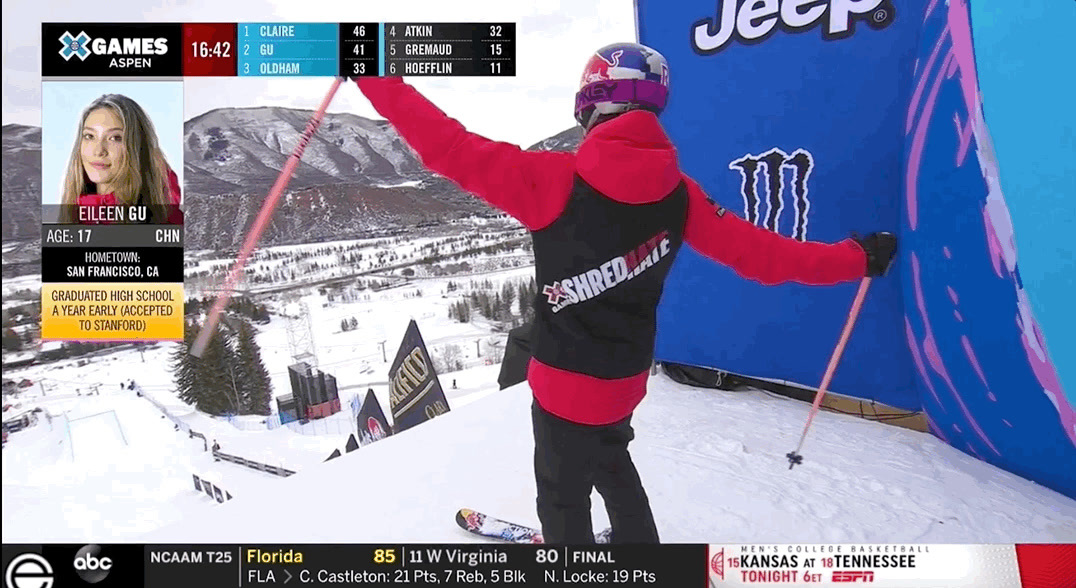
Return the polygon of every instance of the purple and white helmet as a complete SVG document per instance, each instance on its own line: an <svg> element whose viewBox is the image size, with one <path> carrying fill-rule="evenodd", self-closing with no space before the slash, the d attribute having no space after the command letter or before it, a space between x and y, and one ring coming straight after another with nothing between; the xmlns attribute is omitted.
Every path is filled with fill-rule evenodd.
<svg viewBox="0 0 1076 588"><path fill-rule="evenodd" d="M635 43L616 43L598 49L585 66L575 104L575 119L587 130L599 116L620 113L636 109L645 109L660 115L666 104L669 84L669 69L666 59L658 52L646 46Z"/></svg>

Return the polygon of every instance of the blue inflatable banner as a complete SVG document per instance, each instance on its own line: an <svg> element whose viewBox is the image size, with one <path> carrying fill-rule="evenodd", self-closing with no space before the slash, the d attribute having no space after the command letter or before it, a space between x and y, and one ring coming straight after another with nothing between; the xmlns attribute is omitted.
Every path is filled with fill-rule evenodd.
<svg viewBox="0 0 1076 588"><path fill-rule="evenodd" d="M856 232L899 231L905 118L924 1L901 2L897 8L887 1L767 2L688 0L673 3L639 0L637 4L640 41L662 52L670 62L670 98L662 120L679 151L682 167L721 205L758 225L801 240L837 242ZM686 248L677 258L660 308L656 353L660 360L721 369L747 376L775 379L813 387L819 385L854 298L856 283L820 287L791 284L767 287L744 279ZM830 390L855 397L867 393L888 406L919 410L912 362L906 347L897 343L904 337L899 276L892 274L873 283Z"/></svg>
<svg viewBox="0 0 1076 588"><path fill-rule="evenodd" d="M901 239L906 342L912 352L921 387L922 404L931 421L932 431L955 447L1076 498L1076 416L1071 399L1065 395L1020 274L1016 248L1015 227L1001 186L999 165L984 116L967 0L932 3L925 16L916 72L906 123L907 142ZM1062 247L1051 251L1056 263L1065 263ZM1037 274L1026 285L1041 283ZM1012 194L1010 198L1018 201L1024 194Z"/></svg>
<svg viewBox="0 0 1076 588"><path fill-rule="evenodd" d="M999 167L984 121L967 0L683 0L673 3L636 0L639 40L663 53L670 62L670 99L662 120L680 153L682 167L720 204L760 226L799 240L836 242L855 232L893 231L901 238L897 261L889 275L875 280L829 390L927 414L933 434L961 450L1076 498L1076 417L1035 316L1047 309L1060 316L1058 288L1073 278L1022 280L1016 264L1016 231L999 183ZM857 285L815 287L792 284L768 287L751 282L685 248L672 270L660 308L656 358L816 388L848 314ZM1069 243L1030 251L1038 263L1048 258L1071 267L1074 247Z"/></svg>

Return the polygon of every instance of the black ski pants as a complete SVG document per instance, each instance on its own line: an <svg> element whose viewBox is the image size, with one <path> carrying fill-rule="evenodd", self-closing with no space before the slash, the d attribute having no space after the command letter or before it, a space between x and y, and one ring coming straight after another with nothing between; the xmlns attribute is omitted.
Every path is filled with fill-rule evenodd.
<svg viewBox="0 0 1076 588"><path fill-rule="evenodd" d="M534 462L537 491L537 510L545 543L594 544L591 514L591 491L596 488L604 500L612 529L611 543L658 543L659 539L650 504L628 450L628 445L635 435L630 423L631 415L614 424L595 426L573 423L550 413L534 401L532 407L532 417L535 445Z"/></svg>

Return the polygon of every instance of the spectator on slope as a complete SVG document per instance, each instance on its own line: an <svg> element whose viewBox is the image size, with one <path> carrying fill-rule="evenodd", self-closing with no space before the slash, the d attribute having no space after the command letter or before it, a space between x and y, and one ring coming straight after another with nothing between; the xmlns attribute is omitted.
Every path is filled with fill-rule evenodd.
<svg viewBox="0 0 1076 588"><path fill-rule="evenodd" d="M614 543L651 543L660 540L649 501L627 447L635 434L629 422L644 396L653 355L657 307L668 271L683 242L748 279L769 285L790 281L813 285L830 285L885 273L895 251L895 236L883 232L830 244L796 241L750 224L715 203L678 165L677 152L657 119L666 104L669 82L667 61L658 52L636 43L621 43L600 48L586 64L574 112L586 135L575 153L531 152L470 133L398 77L357 79L358 87L431 169L521 221L532 233L539 293L534 302L536 317L534 355L528 366L528 380L533 392L532 418L538 517L548 543L593 543L590 495L596 487L606 503Z"/></svg>

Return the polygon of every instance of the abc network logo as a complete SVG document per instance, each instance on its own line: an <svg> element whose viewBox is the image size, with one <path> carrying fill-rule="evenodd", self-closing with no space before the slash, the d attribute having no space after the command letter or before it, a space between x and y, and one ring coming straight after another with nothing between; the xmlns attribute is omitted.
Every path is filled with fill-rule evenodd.
<svg viewBox="0 0 1076 588"><path fill-rule="evenodd" d="M73 564L76 571L80 578L89 583L97 583L102 581L108 576L113 564L111 558L105 557L101 557L102 549L99 545L86 545L77 552Z"/></svg>

